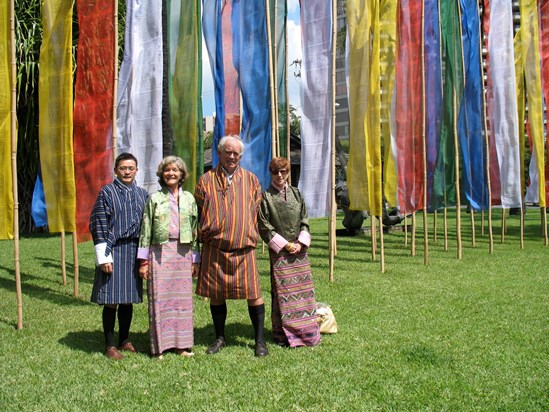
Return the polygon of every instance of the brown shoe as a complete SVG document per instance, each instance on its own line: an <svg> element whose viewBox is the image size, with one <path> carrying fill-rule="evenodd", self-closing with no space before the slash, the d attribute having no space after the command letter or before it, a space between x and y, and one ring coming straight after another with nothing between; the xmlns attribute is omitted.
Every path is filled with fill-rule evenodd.
<svg viewBox="0 0 549 412"><path fill-rule="evenodd" d="M138 353L138 350L134 347L132 343L128 341L129 342L127 342L120 346L118 348L119 351L125 351L134 353Z"/></svg>
<svg viewBox="0 0 549 412"><path fill-rule="evenodd" d="M113 346L109 347L108 347L105 352L105 356L110 359L117 360L121 360L125 358L125 356L119 352L117 348Z"/></svg>

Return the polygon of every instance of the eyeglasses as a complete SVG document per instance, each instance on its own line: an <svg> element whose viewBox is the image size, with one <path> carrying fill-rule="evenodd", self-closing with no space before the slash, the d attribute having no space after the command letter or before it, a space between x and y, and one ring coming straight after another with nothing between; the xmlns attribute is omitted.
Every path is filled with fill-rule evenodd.
<svg viewBox="0 0 549 412"><path fill-rule="evenodd" d="M136 171L136 167L130 166L121 166L117 169L122 172L123 172L127 171L132 172Z"/></svg>
<svg viewBox="0 0 549 412"><path fill-rule="evenodd" d="M272 170L271 173L272 175L276 175L281 174L284 176L288 173L288 170L284 169L280 169L282 170Z"/></svg>

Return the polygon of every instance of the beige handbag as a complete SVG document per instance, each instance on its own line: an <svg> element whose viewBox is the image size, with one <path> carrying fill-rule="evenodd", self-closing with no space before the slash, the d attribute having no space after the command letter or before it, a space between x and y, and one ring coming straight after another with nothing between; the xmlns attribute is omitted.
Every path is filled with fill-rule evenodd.
<svg viewBox="0 0 549 412"><path fill-rule="evenodd" d="M320 333L329 334L334 334L338 331L336 322L335 317L329 305L320 302L316 304L317 323L319 323Z"/></svg>

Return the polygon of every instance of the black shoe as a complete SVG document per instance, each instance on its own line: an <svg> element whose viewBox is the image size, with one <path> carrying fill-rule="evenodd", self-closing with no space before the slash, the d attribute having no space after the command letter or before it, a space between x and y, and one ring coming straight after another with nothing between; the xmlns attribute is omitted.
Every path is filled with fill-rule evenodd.
<svg viewBox="0 0 549 412"><path fill-rule="evenodd" d="M226 344L224 339L222 338L217 338L212 345L209 346L206 351L206 354L215 354L219 352Z"/></svg>
<svg viewBox="0 0 549 412"><path fill-rule="evenodd" d="M260 357L267 356L269 353L265 343L263 342L257 342L255 346L255 350L254 353L256 357Z"/></svg>

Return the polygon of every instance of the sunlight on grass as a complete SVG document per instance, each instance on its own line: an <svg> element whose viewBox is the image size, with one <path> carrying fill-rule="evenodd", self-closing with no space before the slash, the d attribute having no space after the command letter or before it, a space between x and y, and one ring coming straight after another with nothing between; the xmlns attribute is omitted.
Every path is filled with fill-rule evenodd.
<svg viewBox="0 0 549 412"><path fill-rule="evenodd" d="M12 241L0 242L0 349L2 364L0 371L0 410L214 410L249 411L492 410L517 410L540 411L548 409L548 329L549 290L547 266L549 253L540 236L538 213L531 211L526 215L526 239L524 251L520 249L518 218L509 219L505 243L500 242L501 221L494 224L495 254L488 254L488 238L480 234L480 218L476 225L477 247L472 247L470 221L463 223L463 259L456 259L455 224L451 215L448 250L444 250L442 232L434 244L430 236L428 266L423 263L423 234L419 216L416 257L411 257L410 244L404 246L404 232L392 231L384 235L386 274L380 271L379 253L372 262L370 236L339 238L333 284L329 280L327 219L312 219L313 244L310 253L318 300L332 305L340 331L334 335L323 335L322 344L313 348L285 349L272 344L270 333L270 291L268 254L257 247L263 291L267 304L266 326L270 355L263 359L253 358L253 332L244 301L231 301L228 305L227 336L229 345L217 355L208 356L203 352L214 337L207 300L195 297L195 358L187 359L168 353L162 362L148 357L148 320L146 303L135 306L132 340L143 353L130 355L124 360L116 363L103 357L100 308L89 302L93 277L93 249L91 243L79 244L80 298L72 297L72 246L67 238L68 286L61 285L60 238L54 235L36 235L21 239L21 270L24 312L24 330L16 331L16 307Z"/></svg>

